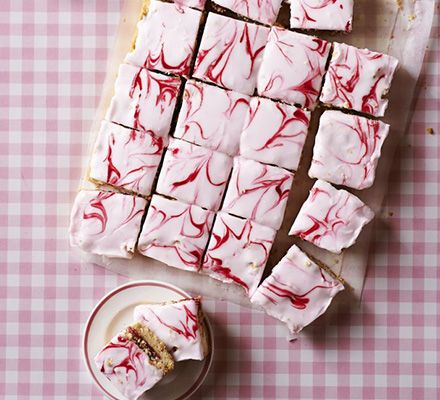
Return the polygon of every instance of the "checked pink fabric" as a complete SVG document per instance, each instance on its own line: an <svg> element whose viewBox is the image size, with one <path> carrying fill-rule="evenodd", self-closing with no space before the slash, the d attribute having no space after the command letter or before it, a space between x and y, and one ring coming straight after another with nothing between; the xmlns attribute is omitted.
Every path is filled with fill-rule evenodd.
<svg viewBox="0 0 440 400"><path fill-rule="evenodd" d="M81 360L80 347L83 326L90 311L98 299L125 279L93 265L81 265L69 249L67 237L68 216L86 152L88 130L98 101L106 67L105 63L119 17L121 0L49 0L31 1L1 0L0 8L0 399L80 399L103 398L91 382ZM440 214L440 126L439 110L440 67L439 28L438 22L433 30L408 136L399 149L391 179L389 195L377 228L362 308L349 310L336 306L333 315L326 315L309 328L298 342L288 343L282 326L268 316L230 304L208 300L205 304L215 328L217 350L212 372L195 399L438 399L440 395L439 333L440 321ZM426 128L434 128L434 135L427 134Z"/></svg>

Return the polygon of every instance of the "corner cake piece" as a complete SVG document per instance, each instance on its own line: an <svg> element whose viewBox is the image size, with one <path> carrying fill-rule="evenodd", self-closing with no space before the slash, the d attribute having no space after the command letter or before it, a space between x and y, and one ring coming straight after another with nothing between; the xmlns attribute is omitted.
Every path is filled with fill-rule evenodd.
<svg viewBox="0 0 440 400"><path fill-rule="evenodd" d="M248 18L265 24L272 25L276 20L281 7L282 0L214 0L215 3L238 14Z"/></svg>
<svg viewBox="0 0 440 400"><path fill-rule="evenodd" d="M249 95L254 93L257 81L257 75L260 65L263 51L269 32L269 28L233 19L213 13L209 13L196 60L195 68L193 76L198 79L216 84L225 88Z"/></svg>
<svg viewBox="0 0 440 400"><path fill-rule="evenodd" d="M258 223L275 229L279 229L282 223L289 193L293 182L293 174L290 172L281 168L260 163L256 161L246 159L242 157L235 157L231 178L227 189L225 198L222 209L231 214L250 219Z"/></svg>
<svg viewBox="0 0 440 400"><path fill-rule="evenodd" d="M115 336L96 356L94 360L97 368L128 400L136 400L146 391L153 387L166 374L174 369L174 361L171 355L167 350L165 345L152 331L142 324L138 322L129 326Z"/></svg>
<svg viewBox="0 0 440 400"><path fill-rule="evenodd" d="M189 142L205 147L225 153L232 156L238 154L240 137L248 107L249 97L230 90L226 90L210 85L194 81L188 81L185 86L182 103L176 128L174 133L174 137L183 139Z"/></svg>
<svg viewBox="0 0 440 400"><path fill-rule="evenodd" d="M354 244L363 227L373 219L374 215L373 211L354 195L344 190L338 190L328 183L320 180L317 180L312 188L307 199L301 208L290 230L289 235L295 235L320 247L334 253L338 254L345 248L347 248Z"/></svg>
<svg viewBox="0 0 440 400"><path fill-rule="evenodd" d="M107 184L146 196L151 194L153 182L157 172L165 146L167 141L160 137L157 137L148 132L138 131L120 126L103 120L96 141L90 164L89 178L99 184Z"/></svg>
<svg viewBox="0 0 440 400"><path fill-rule="evenodd" d="M381 147L389 132L389 125L379 121L348 114L338 111L325 111L321 117L318 132L316 136L311 166L309 172L310 178L318 178L339 185L343 185L358 190L371 187L374 181L377 164L381 154Z"/></svg>
<svg viewBox="0 0 440 400"><path fill-rule="evenodd" d="M291 104L295 104L313 110L317 101L321 87L330 50L330 43L315 37L294 32L278 27L272 27L266 47L258 76L258 94L264 97L275 99Z"/></svg>
<svg viewBox="0 0 440 400"><path fill-rule="evenodd" d="M200 298L193 298L162 304L147 304L137 306L134 311L134 320L140 322L145 325L155 333L165 344L168 350L177 362L190 359L199 360L203 360L210 350L208 346L205 329L203 323L203 315L200 303Z"/></svg>
<svg viewBox="0 0 440 400"><path fill-rule="evenodd" d="M272 164L291 170L295 170L298 168L310 121L310 112L301 109L293 106L276 102L266 99L254 97L250 102L250 111L248 112L240 142L240 154L244 157L265 163Z"/></svg>
<svg viewBox="0 0 440 400"><path fill-rule="evenodd" d="M141 221L147 202L144 198L112 192L94 191L80 191L77 195L72 209L69 229L71 246L76 246L87 252L111 257L132 258L138 234L140 230Z"/></svg>
<svg viewBox="0 0 440 400"><path fill-rule="evenodd" d="M290 0L290 28L295 29L332 30L349 32L352 30L353 8L353 0Z"/></svg>
<svg viewBox="0 0 440 400"><path fill-rule="evenodd" d="M333 52L320 98L321 102L330 105L343 108L350 109L380 117L384 116L385 111L388 105L388 100L383 97L388 93L398 62L396 58L388 55L374 52L367 49L361 49L341 43L334 43Z"/></svg>
<svg viewBox="0 0 440 400"><path fill-rule="evenodd" d="M214 213L194 205L189 205L184 203L154 195L151 201L139 240L138 251L142 254L165 263L170 266L185 270L198 271L201 265L203 254L209 239L209 235L214 217Z"/></svg>
<svg viewBox="0 0 440 400"><path fill-rule="evenodd" d="M131 64L165 72L170 73L187 76L189 73L201 17L201 12L197 10L172 3L167 3L155 0L152 0L148 8L148 12L146 16L138 22L137 27L138 30L134 48L131 52L127 54L125 61Z"/></svg>
<svg viewBox="0 0 440 400"><path fill-rule="evenodd" d="M171 197L189 204L194 204L207 209L215 211L219 208L226 185L232 166L232 159L228 156L222 153L213 151L178 139L170 139L170 144L166 152L158 180L156 191L160 194Z"/></svg>
<svg viewBox="0 0 440 400"><path fill-rule="evenodd" d="M261 306L267 314L273 316L286 324L291 334L291 339L296 339L299 332L325 312L336 294L344 289L343 285L315 263L294 244L279 263L274 267L270 276L264 280L252 297L251 302Z"/></svg>
<svg viewBox="0 0 440 400"><path fill-rule="evenodd" d="M115 93L105 118L110 121L127 127L150 132L158 136L167 137L169 133L172 119L181 84L181 79L165 75L150 71L146 69L126 64L120 64L119 71L115 84Z"/></svg>
<svg viewBox="0 0 440 400"><path fill-rule="evenodd" d="M250 297L257 287L263 273L276 232L271 228L259 224L253 221L239 218L228 214L224 212L218 212L216 218L207 251L205 255L202 272L214 278L227 283L235 283L242 286Z"/></svg>

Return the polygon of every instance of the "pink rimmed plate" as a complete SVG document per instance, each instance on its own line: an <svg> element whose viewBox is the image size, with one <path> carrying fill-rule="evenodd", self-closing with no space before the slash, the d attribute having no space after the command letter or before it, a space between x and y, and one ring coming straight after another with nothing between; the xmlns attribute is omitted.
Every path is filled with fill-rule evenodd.
<svg viewBox="0 0 440 400"><path fill-rule="evenodd" d="M89 317L85 327L83 342L83 354L86 366L93 380L100 390L109 398L115 400L127 400L100 372L93 363L93 358L106 343L119 331L127 325L133 322L132 316L134 308L139 304L163 302L173 300L178 300L191 297L188 293L168 283L150 280L127 283L115 289L102 298L95 307ZM201 385L207 375L211 365L213 356L213 337L211 328L205 313L205 324L210 352L203 361L189 360L176 363L176 368L154 387L143 395L140 399L145 400L159 399L164 400L181 400L189 398Z"/></svg>

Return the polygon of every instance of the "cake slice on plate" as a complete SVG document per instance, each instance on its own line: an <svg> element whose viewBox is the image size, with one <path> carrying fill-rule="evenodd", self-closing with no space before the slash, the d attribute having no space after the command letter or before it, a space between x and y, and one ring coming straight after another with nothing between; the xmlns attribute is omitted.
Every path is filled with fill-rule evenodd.
<svg viewBox="0 0 440 400"><path fill-rule="evenodd" d="M190 359L199 360L203 360L209 351L203 321L203 316L199 298L194 298L162 304L147 304L137 306L134 311L134 319L145 325L154 332L165 344L168 350L173 356L176 362Z"/></svg>
<svg viewBox="0 0 440 400"><path fill-rule="evenodd" d="M173 358L166 348L165 344L149 329L141 323L137 322L127 327L115 336L111 340L95 357L95 364L99 371L104 374L123 395L129 400L134 400L140 397L144 392L152 387L174 368L174 362Z"/></svg>

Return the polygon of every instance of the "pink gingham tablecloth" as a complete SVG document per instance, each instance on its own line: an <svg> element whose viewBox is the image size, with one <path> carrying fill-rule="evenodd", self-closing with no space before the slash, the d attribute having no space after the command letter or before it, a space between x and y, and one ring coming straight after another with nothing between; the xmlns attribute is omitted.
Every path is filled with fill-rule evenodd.
<svg viewBox="0 0 440 400"><path fill-rule="evenodd" d="M81 360L80 345L85 320L98 298L126 280L94 265L82 265L69 249L66 233L70 208L79 179L88 141L88 131L98 101L105 72L107 52L112 42L122 2L118 0L49 0L29 1L1 0L0 5L0 372L0 399L86 399L102 397L89 378ZM324 317L297 342L287 343L284 329L269 317L232 304L207 300L206 305L215 326L217 350L212 372L196 397L202 399L358 399L440 399L439 381L440 225L439 212L440 168L439 86L440 82L439 22L434 27L417 93L409 134L401 145L393 169L387 202L377 228L362 308L349 310L341 307L333 318ZM433 128L434 134L428 134L426 128Z"/></svg>

